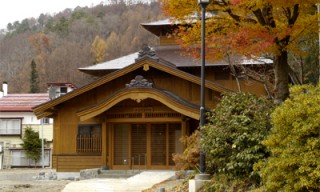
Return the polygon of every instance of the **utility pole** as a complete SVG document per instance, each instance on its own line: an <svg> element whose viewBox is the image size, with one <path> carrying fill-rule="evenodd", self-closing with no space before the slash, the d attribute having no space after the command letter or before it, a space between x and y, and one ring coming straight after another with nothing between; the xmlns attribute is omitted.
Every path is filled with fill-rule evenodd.
<svg viewBox="0 0 320 192"><path fill-rule="evenodd" d="M318 42L319 44L318 49L319 47L318 59L318 63L319 67L318 65L319 69L318 70L319 74L319 78L318 83L320 82L320 16L319 18L320 12L320 2L318 2L317 5L318 22L318 34L319 38Z"/></svg>

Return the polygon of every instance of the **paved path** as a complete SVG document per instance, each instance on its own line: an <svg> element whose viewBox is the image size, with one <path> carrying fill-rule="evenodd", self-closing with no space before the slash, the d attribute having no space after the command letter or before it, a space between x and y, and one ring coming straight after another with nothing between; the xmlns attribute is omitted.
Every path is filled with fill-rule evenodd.
<svg viewBox="0 0 320 192"><path fill-rule="evenodd" d="M95 179L83 180L72 182L66 185L62 192L139 192L145 189L147 189L158 183L160 183L173 177L175 177L175 171L145 171L127 179Z"/></svg>

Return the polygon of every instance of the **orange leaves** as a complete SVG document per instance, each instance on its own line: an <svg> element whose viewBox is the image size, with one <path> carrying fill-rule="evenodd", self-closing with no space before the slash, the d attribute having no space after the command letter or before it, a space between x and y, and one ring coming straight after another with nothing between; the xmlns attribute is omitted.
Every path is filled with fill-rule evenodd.
<svg viewBox="0 0 320 192"><path fill-rule="evenodd" d="M240 4L242 0L230 0L230 4L232 5L236 5Z"/></svg>
<svg viewBox="0 0 320 192"><path fill-rule="evenodd" d="M208 56L217 59L227 53L243 54L244 55L269 53L275 55L284 50L299 53L299 40L304 36L311 32L317 30L317 18L314 5L317 1L313 0L225 0L226 4L219 0L213 0L206 10L210 13L212 7L219 9L218 14L207 19L206 26L206 44ZM184 18L199 11L199 7L196 0L162 0L163 4L163 8L167 14L174 17L179 20L188 21ZM192 50L197 54L201 35L200 33L201 29L200 22L193 24L187 28L181 28L178 33L179 41L180 45L188 50Z"/></svg>
<svg viewBox="0 0 320 192"><path fill-rule="evenodd" d="M172 16L179 20L184 18L184 16L192 14L195 10L199 10L199 6L198 5L197 0L174 0L176 1L168 0L161 0L162 10L164 14L168 16Z"/></svg>
<svg viewBox="0 0 320 192"><path fill-rule="evenodd" d="M228 35L229 37L232 48L234 50L238 53L243 54L247 53L256 54L269 51L272 47L273 46L274 38L269 32L263 29L255 30L252 29L252 27L242 27L236 32L232 32Z"/></svg>

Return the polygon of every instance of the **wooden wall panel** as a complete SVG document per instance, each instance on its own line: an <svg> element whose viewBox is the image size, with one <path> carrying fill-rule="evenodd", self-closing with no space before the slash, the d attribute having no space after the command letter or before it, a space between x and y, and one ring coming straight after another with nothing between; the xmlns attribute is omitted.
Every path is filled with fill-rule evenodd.
<svg viewBox="0 0 320 192"><path fill-rule="evenodd" d="M52 168L57 169L57 156L52 156Z"/></svg>
<svg viewBox="0 0 320 192"><path fill-rule="evenodd" d="M172 36L171 38L167 36L162 36L158 37L160 38L160 45L164 46L169 45L177 45L176 41Z"/></svg>
<svg viewBox="0 0 320 192"><path fill-rule="evenodd" d="M77 172L81 170L81 169L100 168L102 165L102 160L101 156L54 156L53 159L56 159L56 165L58 166L54 167L59 172Z"/></svg>

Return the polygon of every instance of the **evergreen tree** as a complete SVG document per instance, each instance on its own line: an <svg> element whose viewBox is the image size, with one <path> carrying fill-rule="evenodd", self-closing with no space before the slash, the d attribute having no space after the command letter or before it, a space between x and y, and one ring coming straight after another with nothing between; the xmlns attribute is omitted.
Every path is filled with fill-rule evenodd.
<svg viewBox="0 0 320 192"><path fill-rule="evenodd" d="M262 142L266 137L271 128L270 119L270 115L273 109L273 106L271 101L265 98L256 96L249 93L239 93L235 94L226 94L217 106L208 116L208 124L204 127L202 144L203 148L206 152L208 172L219 174L225 174L233 178L249 178L253 182L259 183L259 178L257 174L253 169L253 165L260 160L268 156L268 152Z"/></svg>
<svg viewBox="0 0 320 192"><path fill-rule="evenodd" d="M30 93L39 93L40 89L39 88L39 80L37 68L36 64L34 60L32 60L31 65L31 72L30 87Z"/></svg>
<svg viewBox="0 0 320 192"><path fill-rule="evenodd" d="M40 160L41 154L41 146L42 148L41 140L39 137L39 133L34 131L31 127L27 127L24 134L23 139L22 137L23 144L21 144L22 148L26 151L26 156L34 161L36 167L36 162Z"/></svg>

